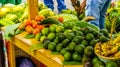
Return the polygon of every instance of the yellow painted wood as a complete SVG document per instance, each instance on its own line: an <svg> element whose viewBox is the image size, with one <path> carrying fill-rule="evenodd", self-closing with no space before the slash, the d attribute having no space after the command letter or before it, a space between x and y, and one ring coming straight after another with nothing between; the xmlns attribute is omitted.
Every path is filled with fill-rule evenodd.
<svg viewBox="0 0 120 67"><path fill-rule="evenodd" d="M10 42L8 49L10 49L8 51L9 55L8 53L9 63L10 67L16 67L15 60L15 54L14 45Z"/></svg>
<svg viewBox="0 0 120 67"><path fill-rule="evenodd" d="M36 59L44 64L48 67L84 67L81 65L76 65L68 66L70 65L64 66L63 66L62 62L64 59L62 55L55 55L51 54L51 51L44 49L40 49L33 52L30 52L29 47L33 44L38 43L36 42L39 42L34 39L26 39L23 37L27 34L25 33L26 32L22 33L18 35L17 35L12 39L12 43L27 53Z"/></svg>
<svg viewBox="0 0 120 67"><path fill-rule="evenodd" d="M38 14L38 0L27 0L28 4L28 11L29 9L28 14L28 19L34 20L35 16L39 15Z"/></svg>

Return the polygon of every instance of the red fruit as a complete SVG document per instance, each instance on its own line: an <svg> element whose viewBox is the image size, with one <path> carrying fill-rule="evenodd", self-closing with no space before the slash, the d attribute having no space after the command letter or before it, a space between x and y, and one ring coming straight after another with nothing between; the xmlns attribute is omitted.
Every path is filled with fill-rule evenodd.
<svg viewBox="0 0 120 67"><path fill-rule="evenodd" d="M64 20L64 18L62 17L58 17L58 21L63 22Z"/></svg>
<svg viewBox="0 0 120 67"><path fill-rule="evenodd" d="M33 34L35 35L41 31L37 28L33 30Z"/></svg>
<svg viewBox="0 0 120 67"><path fill-rule="evenodd" d="M30 25L34 24L33 23L31 20L27 20L25 21L27 26Z"/></svg>
<svg viewBox="0 0 120 67"><path fill-rule="evenodd" d="M42 25L37 25L37 27L40 31L41 30L45 27Z"/></svg>
<svg viewBox="0 0 120 67"><path fill-rule="evenodd" d="M35 21L39 22L45 19L46 18L42 15L37 16L35 17Z"/></svg>
<svg viewBox="0 0 120 67"><path fill-rule="evenodd" d="M27 27L26 25L25 31L29 33L32 33L33 32L33 28L29 25Z"/></svg>
<svg viewBox="0 0 120 67"><path fill-rule="evenodd" d="M37 22L34 22L32 26L33 28L37 28L37 24L38 26Z"/></svg>

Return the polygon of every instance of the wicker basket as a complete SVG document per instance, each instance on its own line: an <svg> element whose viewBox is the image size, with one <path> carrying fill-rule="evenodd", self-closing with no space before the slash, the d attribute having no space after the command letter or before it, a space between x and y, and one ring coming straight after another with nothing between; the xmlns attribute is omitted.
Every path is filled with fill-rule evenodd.
<svg viewBox="0 0 120 67"><path fill-rule="evenodd" d="M18 57L22 56L25 57L30 57L28 54L19 48L15 46L15 56Z"/></svg>
<svg viewBox="0 0 120 67"><path fill-rule="evenodd" d="M99 45L102 43L97 43L94 48L94 49L95 54L99 57L100 60L106 63L106 62L111 61L115 61L120 59L120 57L106 57L101 55L96 52L96 48L98 44Z"/></svg>

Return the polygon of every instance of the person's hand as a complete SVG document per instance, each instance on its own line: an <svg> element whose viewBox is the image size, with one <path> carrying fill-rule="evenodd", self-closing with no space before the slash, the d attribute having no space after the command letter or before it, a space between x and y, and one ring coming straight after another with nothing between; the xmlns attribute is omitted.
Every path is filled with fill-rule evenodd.
<svg viewBox="0 0 120 67"><path fill-rule="evenodd" d="M114 8L116 5L113 1L110 5L111 8Z"/></svg>
<svg viewBox="0 0 120 67"><path fill-rule="evenodd" d="M80 13L83 13L86 5L86 0L85 0L81 3L80 8Z"/></svg>
<svg viewBox="0 0 120 67"><path fill-rule="evenodd" d="M84 7L82 6L80 6L80 13L83 13L84 11Z"/></svg>

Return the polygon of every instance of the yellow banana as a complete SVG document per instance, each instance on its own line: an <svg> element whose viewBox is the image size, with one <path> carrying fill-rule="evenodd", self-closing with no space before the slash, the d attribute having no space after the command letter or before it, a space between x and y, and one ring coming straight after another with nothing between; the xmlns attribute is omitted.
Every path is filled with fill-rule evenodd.
<svg viewBox="0 0 120 67"><path fill-rule="evenodd" d="M114 39L113 44L115 44L119 42L120 42L120 36L118 36L118 37Z"/></svg>
<svg viewBox="0 0 120 67"><path fill-rule="evenodd" d="M120 46L114 46L112 49L102 53L103 56L108 56L108 55L116 53L118 51L118 47Z"/></svg>
<svg viewBox="0 0 120 67"><path fill-rule="evenodd" d="M116 57L120 57L120 51L117 52L112 56Z"/></svg>

